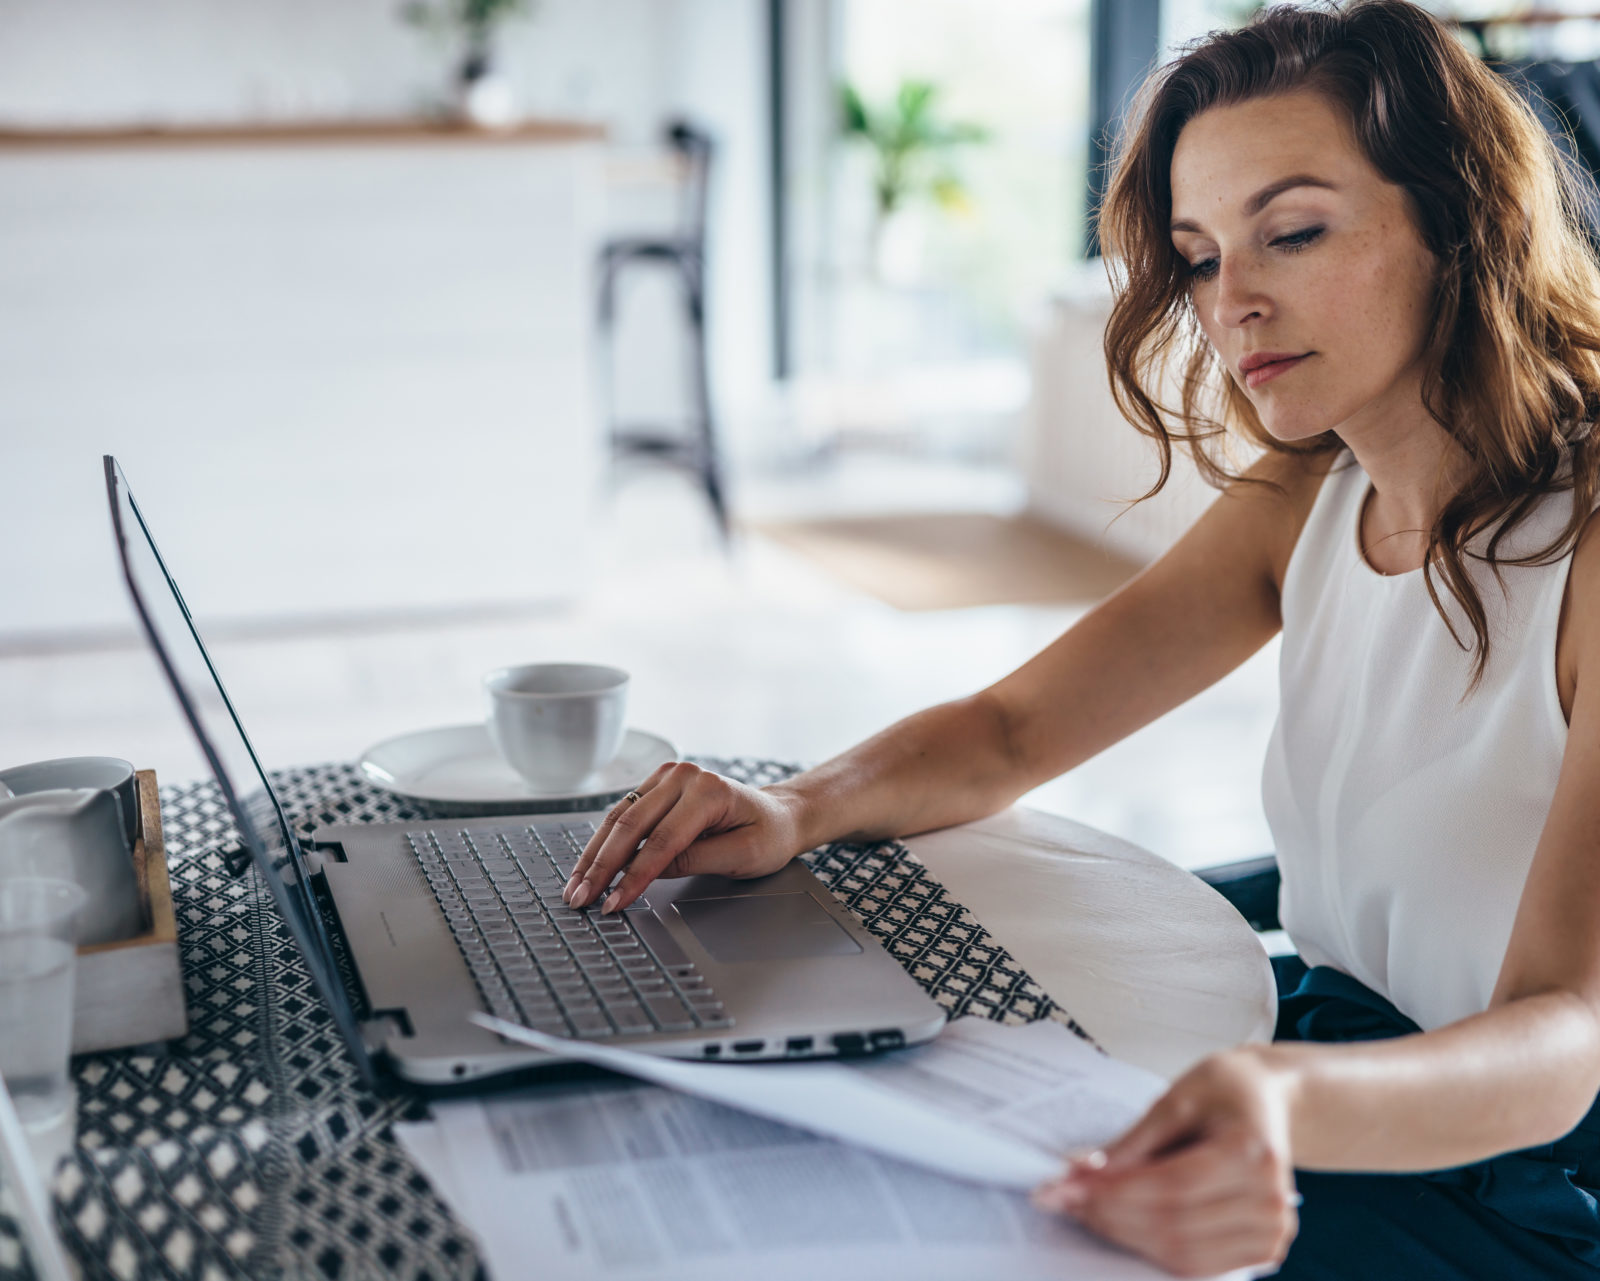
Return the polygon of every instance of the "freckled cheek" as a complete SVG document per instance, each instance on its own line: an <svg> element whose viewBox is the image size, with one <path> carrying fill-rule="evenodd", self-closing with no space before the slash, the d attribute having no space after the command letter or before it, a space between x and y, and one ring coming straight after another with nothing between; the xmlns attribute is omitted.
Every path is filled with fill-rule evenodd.
<svg viewBox="0 0 1600 1281"><path fill-rule="evenodd" d="M1358 255L1351 264L1348 292L1356 314L1352 318L1369 347L1383 349L1391 360L1414 352L1422 342L1429 314L1433 285L1429 265L1411 257L1390 252Z"/></svg>
<svg viewBox="0 0 1600 1281"><path fill-rule="evenodd" d="M1346 262L1341 269L1321 273L1305 298L1314 327L1308 338L1322 350L1341 355L1345 360L1385 364L1409 354L1417 344L1427 313L1415 297L1409 272L1382 257Z"/></svg>

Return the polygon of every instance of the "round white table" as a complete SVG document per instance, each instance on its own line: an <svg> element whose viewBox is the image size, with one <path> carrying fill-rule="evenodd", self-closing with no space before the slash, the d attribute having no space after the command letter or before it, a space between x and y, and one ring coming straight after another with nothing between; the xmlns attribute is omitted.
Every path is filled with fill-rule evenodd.
<svg viewBox="0 0 1600 1281"><path fill-rule="evenodd" d="M1250 1040L1270 1040L1276 1018L1276 993L1268 954L1251 928L1226 900L1193 874L1127 841L1063 818L1018 806L979 822L910 838L905 844L1035 980L1112 1055L1172 1079L1207 1054Z"/></svg>

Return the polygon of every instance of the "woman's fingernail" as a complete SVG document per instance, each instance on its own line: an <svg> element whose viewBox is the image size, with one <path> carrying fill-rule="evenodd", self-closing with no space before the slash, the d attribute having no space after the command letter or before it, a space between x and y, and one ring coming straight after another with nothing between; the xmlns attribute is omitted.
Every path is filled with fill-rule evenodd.
<svg viewBox="0 0 1600 1281"><path fill-rule="evenodd" d="M1102 1150L1096 1149L1073 1159L1071 1163L1072 1167L1090 1170L1099 1170L1105 1167L1108 1159L1106 1153Z"/></svg>
<svg viewBox="0 0 1600 1281"><path fill-rule="evenodd" d="M573 908L581 908L589 892L586 880L573 889L571 896L568 900L568 904Z"/></svg>
<svg viewBox="0 0 1600 1281"><path fill-rule="evenodd" d="M620 901L620 891L614 891L605 902L602 908L602 915L611 913L616 909Z"/></svg>

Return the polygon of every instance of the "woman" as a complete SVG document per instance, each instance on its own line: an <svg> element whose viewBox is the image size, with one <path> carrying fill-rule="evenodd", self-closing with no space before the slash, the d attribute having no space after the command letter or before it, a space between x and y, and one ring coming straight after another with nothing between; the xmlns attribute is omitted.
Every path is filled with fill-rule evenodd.
<svg viewBox="0 0 1600 1281"><path fill-rule="evenodd" d="M1557 155L1527 108L1423 11L1398 0L1374 0L1337 11L1271 10L1243 31L1210 38L1154 77L1124 144L1100 224L1119 287L1105 342L1115 391L1130 420L1160 444L1164 480L1174 439L1190 446L1223 494L1175 548L1014 674L974 696L915 715L825 765L759 792L674 764L606 818L567 890L580 907L623 873L604 910L627 904L657 875L759 875L828 840L888 838L970 820L992 812L1182 703L1283 631L1281 710L1263 787L1283 874L1282 917L1304 963L1285 969L1278 1040L1215 1054L1181 1078L1130 1132L1038 1192L1036 1200L1179 1273L1283 1263L1282 1276L1571 1277L1600 1270L1600 1123L1586 1118L1600 1088L1600 566L1591 520L1600 468L1600 283ZM1229 436L1261 450L1240 478L1222 460ZM1163 407L1156 392L1169 365L1180 403Z"/></svg>

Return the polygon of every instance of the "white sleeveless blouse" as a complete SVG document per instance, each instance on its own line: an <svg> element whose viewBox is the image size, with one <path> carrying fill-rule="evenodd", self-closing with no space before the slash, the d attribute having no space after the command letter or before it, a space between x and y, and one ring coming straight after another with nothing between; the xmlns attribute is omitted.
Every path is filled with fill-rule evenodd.
<svg viewBox="0 0 1600 1281"><path fill-rule="evenodd" d="M1361 552L1359 525L1369 479L1346 452L1326 477L1292 554L1283 586L1280 710L1266 756L1262 794L1282 873L1281 922L1306 963L1341 969L1385 997L1426 1030L1486 1010L1498 976L1533 855L1550 806L1567 736L1554 676L1557 626L1571 556L1545 566L1503 566L1505 594L1482 564L1469 561L1490 625L1490 658L1483 682L1468 696L1472 654L1456 645L1427 592L1421 571L1385 577L1372 569ZM1551 494L1502 546L1503 556L1548 547L1571 513L1570 494ZM1472 632L1437 575L1436 588L1469 644Z"/></svg>

